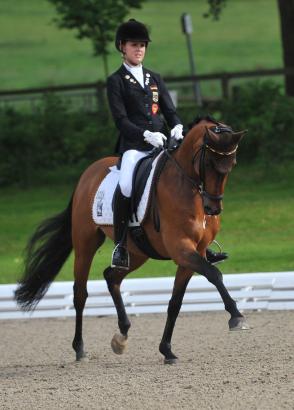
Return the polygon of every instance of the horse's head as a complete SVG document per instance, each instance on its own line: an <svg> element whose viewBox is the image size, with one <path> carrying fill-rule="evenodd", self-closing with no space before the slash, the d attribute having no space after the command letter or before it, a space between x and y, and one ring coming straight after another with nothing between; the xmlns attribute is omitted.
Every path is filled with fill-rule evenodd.
<svg viewBox="0 0 294 410"><path fill-rule="evenodd" d="M193 158L193 165L199 181L200 192L203 199L204 212L208 215L219 215L222 209L222 202L224 190L228 175L236 163L236 154L239 143L246 131L234 132L230 127L220 123L214 123L201 121L199 125L203 131L202 134L201 145L197 144L197 149Z"/></svg>

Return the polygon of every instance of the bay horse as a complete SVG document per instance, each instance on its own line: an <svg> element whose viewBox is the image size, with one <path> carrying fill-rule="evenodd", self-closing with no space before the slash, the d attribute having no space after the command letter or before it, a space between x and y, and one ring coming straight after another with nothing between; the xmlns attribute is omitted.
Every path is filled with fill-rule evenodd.
<svg viewBox="0 0 294 410"><path fill-rule="evenodd" d="M229 322L229 330L240 330L248 328L245 319L238 309L236 303L229 294L224 284L220 270L205 259L206 248L211 244L220 228L220 216L225 185L229 174L236 162L236 152L240 141L246 131L235 132L228 126L206 117L193 125L178 148L173 151L165 150L164 154L168 156L167 160L158 180L156 188L156 199L160 225L159 232L155 229L150 209L142 225L151 244L158 254L165 258L171 259L178 265L171 298L168 305L166 323L159 347L166 363L175 363L177 358L171 349L171 340L175 324L189 280L195 272L205 276L217 289L223 301L225 309L231 315ZM15 293L16 302L25 310L33 309L43 296L63 265L70 253L74 248L74 305L76 312L75 334L72 345L76 353L76 360L82 360L85 356L82 332L83 311L87 297L87 281L92 260L97 250L103 243L106 236L113 239L113 228L109 226L97 226L92 219L92 206L95 193L111 167L118 163L118 157L108 157L97 161L88 167L82 175L67 208L59 214L41 223L29 241L27 247L24 273ZM117 311L120 334L115 335L111 343L114 352L119 354L123 352L126 345L130 324L121 295L120 286L125 276L145 263L148 257L136 247L132 239L128 237L128 249L130 256L130 270L119 270L108 266L104 271L104 276Z"/></svg>

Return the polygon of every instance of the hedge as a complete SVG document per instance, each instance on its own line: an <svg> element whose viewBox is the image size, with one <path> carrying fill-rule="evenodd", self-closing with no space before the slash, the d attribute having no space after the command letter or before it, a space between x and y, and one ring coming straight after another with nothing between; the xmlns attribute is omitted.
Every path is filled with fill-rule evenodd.
<svg viewBox="0 0 294 410"><path fill-rule="evenodd" d="M117 135L117 131L107 110L92 114L81 111L77 112L68 106L67 102L53 95L47 95L43 100L38 109L33 112L27 112L10 108L0 110L0 186L16 183L26 185L40 182L44 183L53 176L57 182L64 182L65 178L76 179L82 170L89 164L99 158L113 154ZM239 162L260 162L264 164L284 162L294 159L294 99L284 96L279 86L271 82L253 82L244 85L236 89L232 98L217 105L205 107L200 112L195 106L181 107L177 110L185 125L189 123L199 114L211 114L230 125L236 130L248 129L248 133L242 142L238 155Z"/></svg>
<svg viewBox="0 0 294 410"><path fill-rule="evenodd" d="M46 179L46 175L54 173L58 174L61 168L72 174L69 170L74 170L73 174L77 174L89 164L99 158L113 153L117 136L117 132L107 113L92 114L72 111L65 101L53 95L45 96L42 103L35 112L28 113L9 108L0 111L0 185L5 185L17 182L27 184Z"/></svg>
<svg viewBox="0 0 294 410"><path fill-rule="evenodd" d="M251 82L237 89L233 98L228 101L222 103L220 110L223 120L238 130L245 129L249 131L241 145L238 155L239 160L249 162L257 161L267 164L275 163L276 164L294 160L294 98L283 95L280 86L272 82L267 81L265 82Z"/></svg>

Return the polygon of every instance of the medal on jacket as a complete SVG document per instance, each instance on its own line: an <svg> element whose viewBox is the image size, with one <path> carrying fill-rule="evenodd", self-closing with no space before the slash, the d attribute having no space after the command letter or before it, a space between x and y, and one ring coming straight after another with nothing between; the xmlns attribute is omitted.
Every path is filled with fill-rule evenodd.
<svg viewBox="0 0 294 410"><path fill-rule="evenodd" d="M132 79L130 75L125 75L125 79L134 84L136 84L136 82L133 78Z"/></svg>
<svg viewBox="0 0 294 410"><path fill-rule="evenodd" d="M152 96L153 102L157 103L158 101L158 92L156 91L152 91Z"/></svg>
<svg viewBox="0 0 294 410"><path fill-rule="evenodd" d="M158 101L159 96L158 91L158 89L156 85L152 85L151 84L150 89L152 93L152 98L153 102L157 103Z"/></svg>
<svg viewBox="0 0 294 410"><path fill-rule="evenodd" d="M152 108L151 106L152 110L152 114L155 115L158 111L158 107L159 109L158 104L152 104Z"/></svg>
<svg viewBox="0 0 294 410"><path fill-rule="evenodd" d="M145 85L148 85L150 80L150 74L148 73L146 73L146 76Z"/></svg>

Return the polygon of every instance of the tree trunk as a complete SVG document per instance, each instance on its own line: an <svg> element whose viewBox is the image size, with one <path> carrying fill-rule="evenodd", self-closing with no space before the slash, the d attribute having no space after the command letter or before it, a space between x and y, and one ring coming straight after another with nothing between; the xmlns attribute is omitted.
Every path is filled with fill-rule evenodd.
<svg viewBox="0 0 294 410"><path fill-rule="evenodd" d="M280 15L281 32L283 52L284 66L286 69L290 69L294 70L294 0L278 0L278 4ZM285 75L285 82L286 94L290 96L294 96L294 75Z"/></svg>
<svg viewBox="0 0 294 410"><path fill-rule="evenodd" d="M109 75L108 62L107 54L105 53L102 54L102 56L104 69L105 81Z"/></svg>

